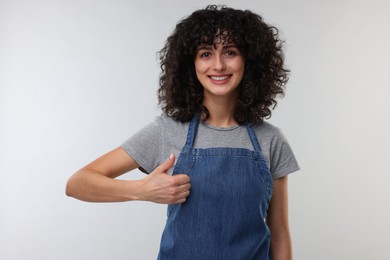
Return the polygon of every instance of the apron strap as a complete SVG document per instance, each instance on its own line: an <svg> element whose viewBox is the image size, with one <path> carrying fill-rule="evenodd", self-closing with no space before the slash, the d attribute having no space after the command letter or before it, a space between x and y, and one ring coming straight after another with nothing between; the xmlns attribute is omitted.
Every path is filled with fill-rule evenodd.
<svg viewBox="0 0 390 260"><path fill-rule="evenodd" d="M257 138L252 126L252 124L248 123L246 125L251 142L256 152L260 152L261 154L261 149Z"/></svg>
<svg viewBox="0 0 390 260"><path fill-rule="evenodd" d="M191 121L190 121L188 130L186 142L184 147L187 147L192 148L194 144L195 138L199 123L199 113L195 113L195 114Z"/></svg>

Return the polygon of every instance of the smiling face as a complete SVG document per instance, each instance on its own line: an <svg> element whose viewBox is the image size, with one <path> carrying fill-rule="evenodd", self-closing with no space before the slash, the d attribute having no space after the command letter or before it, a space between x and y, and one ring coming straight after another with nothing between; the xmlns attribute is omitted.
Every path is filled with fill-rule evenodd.
<svg viewBox="0 0 390 260"><path fill-rule="evenodd" d="M204 99L217 96L222 97L237 97L237 88L243 78L245 63L244 58L234 43L222 42L211 45L201 45L198 47L195 59L195 69L197 77L204 89Z"/></svg>

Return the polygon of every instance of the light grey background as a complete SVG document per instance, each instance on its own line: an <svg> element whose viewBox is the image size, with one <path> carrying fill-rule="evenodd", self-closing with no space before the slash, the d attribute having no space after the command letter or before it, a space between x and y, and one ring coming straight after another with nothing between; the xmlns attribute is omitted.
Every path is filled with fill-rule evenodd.
<svg viewBox="0 0 390 260"><path fill-rule="evenodd" d="M180 18L210 3L205 1L130 1L0 0L0 259L8 260L79 259L155 259L165 218L165 206L150 203L136 202L109 204L85 203L66 197L64 191L66 181L71 174L98 156L116 147L160 112L157 107L156 93L159 70L156 54ZM292 72L286 96L279 104L270 122L280 127L288 138L302 167L301 171L290 176L290 217L295 259L311 260L348 259L390 259L389 159L390 107L389 77L390 43L390 2L374 0L367 1L327 0L257 1L219 1L235 8L250 9L263 15L266 21L280 27L282 36L286 41L287 63ZM136 171L123 178L141 178L142 174Z"/></svg>

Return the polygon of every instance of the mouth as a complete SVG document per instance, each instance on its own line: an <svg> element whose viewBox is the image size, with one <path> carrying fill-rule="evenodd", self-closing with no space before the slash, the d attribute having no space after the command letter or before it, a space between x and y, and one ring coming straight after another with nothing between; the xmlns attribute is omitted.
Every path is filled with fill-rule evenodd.
<svg viewBox="0 0 390 260"><path fill-rule="evenodd" d="M208 78L214 83L219 84L223 84L227 82L230 78L233 75L209 75Z"/></svg>

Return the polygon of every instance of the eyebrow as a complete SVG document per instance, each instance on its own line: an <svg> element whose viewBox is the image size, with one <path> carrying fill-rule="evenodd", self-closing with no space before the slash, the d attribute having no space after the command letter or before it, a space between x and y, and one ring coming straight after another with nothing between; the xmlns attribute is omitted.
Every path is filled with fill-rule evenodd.
<svg viewBox="0 0 390 260"><path fill-rule="evenodd" d="M200 45L197 49L197 51L204 50L212 50L214 45ZM228 45L223 45L223 49L236 48L238 47L234 44L230 44Z"/></svg>

